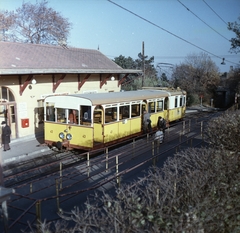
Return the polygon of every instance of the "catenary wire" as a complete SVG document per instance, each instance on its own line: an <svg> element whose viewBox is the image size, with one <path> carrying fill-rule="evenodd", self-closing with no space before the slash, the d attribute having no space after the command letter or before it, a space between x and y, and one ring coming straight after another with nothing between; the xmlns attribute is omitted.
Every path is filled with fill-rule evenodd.
<svg viewBox="0 0 240 233"><path fill-rule="evenodd" d="M111 0L106 0L109 2L126 11L141 19L154 26L160 29L177 38L197 48L217 58L220 58L222 60L223 58L208 51L196 45L191 42L186 40L187 39L182 38L179 36L165 29L141 16L127 9L116 3ZM233 64L237 65L239 64L225 59L225 61L226 61Z"/></svg>
<svg viewBox="0 0 240 233"><path fill-rule="evenodd" d="M223 20L221 16L218 15L208 3L204 0L203 1L216 15L227 25L229 24Z"/></svg>
<svg viewBox="0 0 240 233"><path fill-rule="evenodd" d="M212 27L204 21L198 16L193 12L185 5L179 0L177 1L190 12L202 22L214 31L219 35L228 41L230 40L228 39L217 31Z"/></svg>

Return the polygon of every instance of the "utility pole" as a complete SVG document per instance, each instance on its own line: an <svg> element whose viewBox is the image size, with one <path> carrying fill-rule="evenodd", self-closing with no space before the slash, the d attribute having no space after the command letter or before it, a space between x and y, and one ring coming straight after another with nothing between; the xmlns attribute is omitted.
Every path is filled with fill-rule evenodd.
<svg viewBox="0 0 240 233"><path fill-rule="evenodd" d="M144 42L142 42L142 68L143 72L142 79L142 88L144 86L145 72L145 64L144 49Z"/></svg>

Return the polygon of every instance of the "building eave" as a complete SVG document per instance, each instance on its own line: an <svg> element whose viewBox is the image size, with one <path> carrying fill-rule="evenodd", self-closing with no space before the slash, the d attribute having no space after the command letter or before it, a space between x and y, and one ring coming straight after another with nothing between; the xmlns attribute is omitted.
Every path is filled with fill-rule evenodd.
<svg viewBox="0 0 240 233"><path fill-rule="evenodd" d="M62 73L69 74L114 74L135 74L142 73L142 70L122 69L0 69L0 75L16 75L35 74L64 74Z"/></svg>

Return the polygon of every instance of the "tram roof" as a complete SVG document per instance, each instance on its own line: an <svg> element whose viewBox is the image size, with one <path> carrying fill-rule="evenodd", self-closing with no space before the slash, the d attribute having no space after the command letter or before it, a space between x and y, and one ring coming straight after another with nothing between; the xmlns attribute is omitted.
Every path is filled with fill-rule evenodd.
<svg viewBox="0 0 240 233"><path fill-rule="evenodd" d="M76 98L80 98L87 99L92 102L92 105L97 105L108 104L119 103L135 101L142 100L153 99L167 97L174 95L181 95L185 93L181 91L179 91L153 90L137 90L139 91L135 91L115 92L102 93L86 94L78 94L68 95L65 97L70 96Z"/></svg>

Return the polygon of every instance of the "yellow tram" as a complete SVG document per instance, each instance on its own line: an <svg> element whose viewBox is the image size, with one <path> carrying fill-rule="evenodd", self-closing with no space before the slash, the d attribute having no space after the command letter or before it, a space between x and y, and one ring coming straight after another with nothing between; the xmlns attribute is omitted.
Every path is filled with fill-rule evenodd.
<svg viewBox="0 0 240 233"><path fill-rule="evenodd" d="M160 90L152 88L134 91L85 94L76 94L49 96L45 98L44 107L44 119L45 141L50 147L55 146L59 149L77 149L90 150L116 143L116 141L122 141L127 138L136 136L143 133L143 113L145 109L151 116L152 128L156 127L159 115L169 122L181 119L185 116L186 104L186 92L179 90Z"/></svg>

